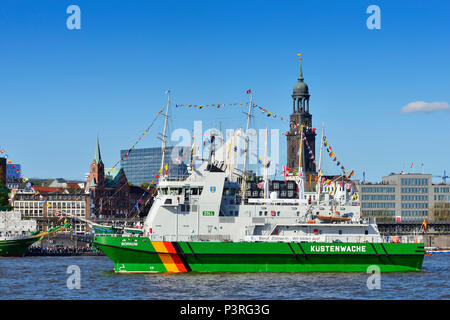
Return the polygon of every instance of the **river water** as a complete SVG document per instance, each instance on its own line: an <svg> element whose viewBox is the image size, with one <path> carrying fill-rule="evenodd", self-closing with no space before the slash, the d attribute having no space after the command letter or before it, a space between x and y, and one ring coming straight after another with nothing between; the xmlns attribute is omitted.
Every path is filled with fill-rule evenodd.
<svg viewBox="0 0 450 320"><path fill-rule="evenodd" d="M228 273L200 274L196 273L180 274L113 274L113 263L106 256L40 257L0 258L0 300L9 299L65 299L69 300L138 299L152 300L157 299L171 300L178 299L260 300L323 299L421 299L450 299L450 255L442 255L425 256L422 272L394 273L381 273L380 288L370 290L367 285L369 274L361 273ZM69 270L72 265L78 266L80 288L68 289L68 278L76 276L74 272ZM75 282L69 280L69 286Z"/></svg>

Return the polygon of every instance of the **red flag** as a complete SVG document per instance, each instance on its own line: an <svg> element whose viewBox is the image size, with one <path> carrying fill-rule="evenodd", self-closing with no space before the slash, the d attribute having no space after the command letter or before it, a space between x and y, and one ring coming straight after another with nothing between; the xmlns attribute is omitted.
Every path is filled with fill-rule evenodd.
<svg viewBox="0 0 450 320"><path fill-rule="evenodd" d="M247 94L250 94L251 92L250 88L249 90L246 91Z"/></svg>

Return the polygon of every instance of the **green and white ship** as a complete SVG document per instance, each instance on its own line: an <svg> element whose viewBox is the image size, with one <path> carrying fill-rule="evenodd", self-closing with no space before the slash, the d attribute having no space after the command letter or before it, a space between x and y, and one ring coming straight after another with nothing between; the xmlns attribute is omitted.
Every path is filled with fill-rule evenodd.
<svg viewBox="0 0 450 320"><path fill-rule="evenodd" d="M241 272L366 272L369 266L377 265L382 272L403 271L421 271L425 251L421 237L403 237L399 243L388 242L379 232L375 221L362 217L359 202L355 201L345 188L338 188L332 195L318 183L315 192L303 192L303 177L299 175L287 177L300 190L297 199L280 199L275 191L269 194L267 175L264 182L265 197L254 199L247 198L246 159L242 170L237 169L236 161L230 161L230 150L239 145L223 146L215 151L212 143L209 159L196 168L192 165L185 180L173 180L162 176L157 186L158 194L144 223L142 236L135 236L125 232L121 234L106 234L94 236L94 244L114 262L114 271L119 273ZM164 163L165 138L163 138L163 156L161 169ZM249 121L252 103L250 99L248 118ZM247 130L240 132L244 137L249 128L247 120ZM246 138L245 150L248 150L248 138ZM169 107L168 103L166 113L166 122Z"/></svg>
<svg viewBox="0 0 450 320"><path fill-rule="evenodd" d="M36 229L36 220L22 220L20 212L8 211L0 211L0 256L23 256L32 244L41 240L42 236L37 234Z"/></svg>
<svg viewBox="0 0 450 320"><path fill-rule="evenodd" d="M67 222L61 225L51 228L44 232L38 232L35 220L22 220L20 212L10 211L0 211L0 257L7 257L11 256L16 257L21 257L25 255L32 244L40 241L44 236L59 232L67 228L70 228L71 224Z"/></svg>

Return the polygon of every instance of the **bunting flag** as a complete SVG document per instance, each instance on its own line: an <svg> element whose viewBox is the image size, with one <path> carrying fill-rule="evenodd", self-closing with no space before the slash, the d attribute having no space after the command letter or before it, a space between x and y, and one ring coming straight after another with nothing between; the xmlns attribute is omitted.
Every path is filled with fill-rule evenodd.
<svg viewBox="0 0 450 320"><path fill-rule="evenodd" d="M225 104L227 103L217 104L176 104L176 107L189 107L187 108L195 107L193 108L197 107L201 109L204 107L216 107L218 108L228 106L240 106L247 105L250 103L248 102L237 102L235 103L231 103Z"/></svg>
<svg viewBox="0 0 450 320"><path fill-rule="evenodd" d="M176 104L177 109L178 107L197 108L202 109L205 107L214 107L218 108L228 106L246 106L250 103L248 102L238 102L234 103L212 104ZM277 118L281 120L282 121L287 121L289 120L285 118L287 117L280 116L276 113L273 112L268 109L256 104L252 104L252 108L257 108L264 114L269 118ZM294 129L301 125L300 124L295 122L290 122L290 126ZM316 129L317 128L307 128L313 133L315 133ZM247 90L247 94L251 93L251 90ZM286 131L286 135L290 134Z"/></svg>
<svg viewBox="0 0 450 320"><path fill-rule="evenodd" d="M336 162L336 164L342 171L345 176L344 179L346 180L350 178L350 177L354 175L354 174L353 170L349 175L348 172L342 164L341 166L341 161L338 160L337 156L330 145L325 136L324 137L324 146L325 146L330 158L331 158L333 162Z"/></svg>
<svg viewBox="0 0 450 320"><path fill-rule="evenodd" d="M285 166L283 166L283 169L282 173L284 180L285 183L287 181L286 177L288 172L290 169Z"/></svg>
<svg viewBox="0 0 450 320"><path fill-rule="evenodd" d="M132 146L124 156L111 167L114 168L121 162L119 161L121 161L127 158L128 158L129 154L133 151L135 147L148 132L153 126L157 119L163 111L165 107L163 107L159 112L158 110L157 114L150 125L147 128L141 135L138 139Z"/></svg>
<svg viewBox="0 0 450 320"><path fill-rule="evenodd" d="M422 232L425 233L426 231L427 225L427 221L425 218L422 225Z"/></svg>

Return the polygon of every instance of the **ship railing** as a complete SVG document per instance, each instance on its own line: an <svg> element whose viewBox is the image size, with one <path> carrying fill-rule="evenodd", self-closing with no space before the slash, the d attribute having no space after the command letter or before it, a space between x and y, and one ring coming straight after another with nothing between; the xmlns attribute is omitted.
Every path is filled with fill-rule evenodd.
<svg viewBox="0 0 450 320"><path fill-rule="evenodd" d="M202 241L213 241L218 242L227 241L231 241L231 239L230 235L163 235L152 235L148 238L152 241L172 242L173 241L191 241L195 242Z"/></svg>
<svg viewBox="0 0 450 320"><path fill-rule="evenodd" d="M365 242L378 243L423 243L423 237L411 235L412 236L392 237L385 237L376 235L372 236L368 235L354 236L324 236L320 235L314 236L285 236L273 235L267 236L245 236L244 241L253 242L303 242L338 243L361 243Z"/></svg>

